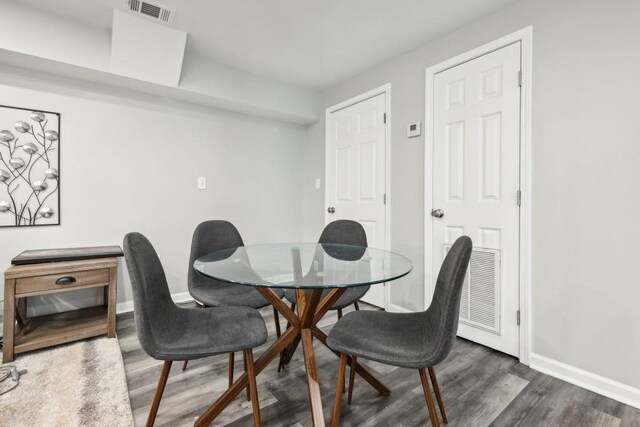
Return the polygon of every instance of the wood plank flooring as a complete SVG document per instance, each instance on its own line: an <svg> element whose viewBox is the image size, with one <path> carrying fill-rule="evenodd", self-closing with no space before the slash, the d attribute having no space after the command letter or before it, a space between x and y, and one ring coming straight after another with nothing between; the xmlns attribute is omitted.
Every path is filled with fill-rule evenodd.
<svg viewBox="0 0 640 427"><path fill-rule="evenodd" d="M631 407L530 369L511 357L463 339L458 339L449 358L436 368L450 426L607 426L640 427L640 410ZM344 397L341 415L341 426L417 426L430 424L417 370L396 368L360 359L393 391L389 397L383 397L361 379L356 377L352 406L348 406ZM184 373L180 363L174 363L156 421L156 426L175 426L190 425L227 387L227 354L191 362ZM310 426L311 422L301 348L299 349L285 372L278 373L276 360L258 376L258 388L263 426ZM138 344L132 313L118 316L117 331L124 361L134 418L137 426L144 426L162 363L147 356ZM326 422L330 422L334 389L339 359L317 341L315 347ZM243 393L216 420L215 425L243 426L252 425L251 406ZM272 308L268 307L261 311L269 328L270 340L254 351L255 359L274 341L275 331ZM335 311L331 311L319 325L327 332L337 319ZM235 367L236 376L243 372L242 358L238 352ZM281 319L283 329L286 323Z"/></svg>

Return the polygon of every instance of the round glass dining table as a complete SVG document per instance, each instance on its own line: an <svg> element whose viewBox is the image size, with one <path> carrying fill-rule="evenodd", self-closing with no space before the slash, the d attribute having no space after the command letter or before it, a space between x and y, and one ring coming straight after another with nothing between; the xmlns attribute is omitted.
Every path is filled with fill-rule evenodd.
<svg viewBox="0 0 640 427"><path fill-rule="evenodd" d="M216 280L255 288L288 322L287 328L265 352L255 362L255 374L260 373L275 357L280 356L282 366L289 363L299 343L302 343L313 424L317 426L325 426L313 344L313 337L326 346L326 334L316 325L348 288L392 282L408 274L412 269L412 262L404 256L385 250L350 245L311 243L278 243L242 246L222 250L205 255L194 262L194 269L204 275ZM196 421L196 425L208 425L249 383L245 372ZM362 365L356 363L355 372L385 396L390 394L390 390L378 380ZM295 289L297 312L286 305L272 289L276 288Z"/></svg>

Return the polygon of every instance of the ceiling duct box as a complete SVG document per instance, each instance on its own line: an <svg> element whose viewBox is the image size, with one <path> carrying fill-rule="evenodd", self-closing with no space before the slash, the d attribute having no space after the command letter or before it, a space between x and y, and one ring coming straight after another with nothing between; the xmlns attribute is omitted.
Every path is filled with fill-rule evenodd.
<svg viewBox="0 0 640 427"><path fill-rule="evenodd" d="M177 87L179 83L187 37L187 33L134 16L124 11L114 10L113 20L110 71L116 74L166 86Z"/></svg>

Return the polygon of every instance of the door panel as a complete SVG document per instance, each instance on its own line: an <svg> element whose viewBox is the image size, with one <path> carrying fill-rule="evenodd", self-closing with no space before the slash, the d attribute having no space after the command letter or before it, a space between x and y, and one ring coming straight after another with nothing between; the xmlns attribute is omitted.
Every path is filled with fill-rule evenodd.
<svg viewBox="0 0 640 427"><path fill-rule="evenodd" d="M365 229L369 247L385 249L385 209L384 202L385 180L385 156L386 132L384 118L386 103L386 94L381 94L330 114L328 128L330 137L327 142L326 208L335 207L335 213L325 212L325 220L327 224L338 219L350 219L359 221ZM380 307L386 307L386 294L384 285L374 285L362 300Z"/></svg>
<svg viewBox="0 0 640 427"><path fill-rule="evenodd" d="M336 149L336 199L343 202L349 202L351 199L351 147L344 147Z"/></svg>
<svg viewBox="0 0 640 427"><path fill-rule="evenodd" d="M358 168L358 200L361 202L373 202L375 203L377 190L376 185L376 174L377 170L376 165L376 147L377 141L373 140L358 145L358 157L359 161Z"/></svg>
<svg viewBox="0 0 640 427"><path fill-rule="evenodd" d="M433 133L433 208L445 211L442 218L430 217L433 224L433 269L437 272L449 247L461 234L472 237L474 248L464 286L458 335L515 356L519 353L519 329L517 323L517 313L519 301L519 208L517 204L519 180L520 90L518 79L520 64L520 43L515 43L437 74L434 78Z"/></svg>
<svg viewBox="0 0 640 427"><path fill-rule="evenodd" d="M446 164L447 168L446 178L447 198L448 201L462 201L464 197L464 122L451 123L447 125L446 138L446 152L447 160Z"/></svg>

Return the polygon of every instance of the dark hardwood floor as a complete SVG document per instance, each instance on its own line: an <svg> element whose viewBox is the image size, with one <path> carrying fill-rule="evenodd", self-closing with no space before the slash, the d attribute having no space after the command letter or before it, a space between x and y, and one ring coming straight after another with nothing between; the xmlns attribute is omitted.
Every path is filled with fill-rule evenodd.
<svg viewBox="0 0 640 427"><path fill-rule="evenodd" d="M513 358L463 339L458 339L449 358L436 369L450 426L607 426L640 427L640 410L636 409L530 369ZM359 360L367 364L392 391L391 396L383 397L361 379L356 378L352 405L348 406L343 398L341 426L414 426L430 424L418 372ZM173 426L190 425L227 387L227 354L191 362L184 373L179 362L173 365L156 421L157 426ZM276 360L258 376L258 389L263 426L310 426L311 422L301 348L296 355L287 369L278 374ZM117 330L124 361L132 406L136 425L144 425L162 364L147 356L138 344L132 313L118 316ZM316 341L316 353L326 422L330 422L334 389L339 359ZM252 424L251 405L243 393L220 416L213 425L247 426ZM256 359L275 338L273 312L269 307L261 311L269 328L270 340L254 352ZM320 324L326 332L337 319L333 310ZM236 354L235 374L243 372L242 357Z"/></svg>

